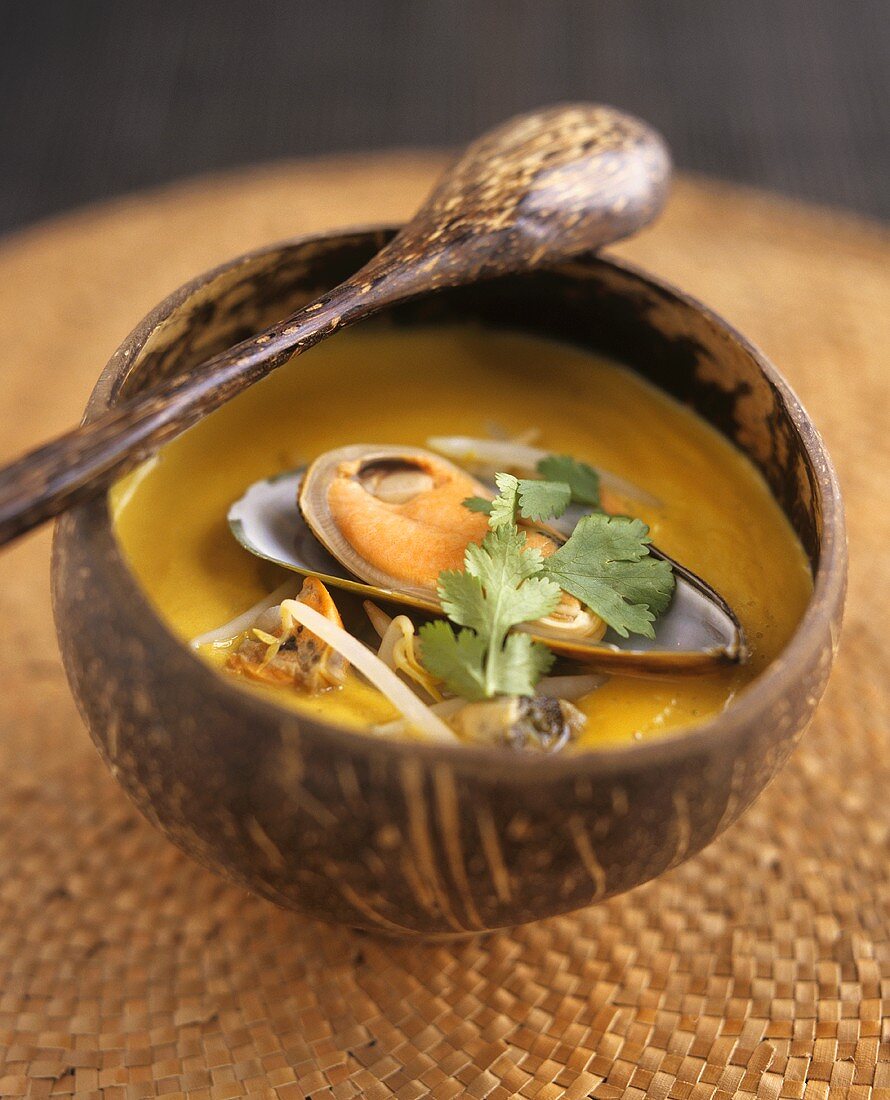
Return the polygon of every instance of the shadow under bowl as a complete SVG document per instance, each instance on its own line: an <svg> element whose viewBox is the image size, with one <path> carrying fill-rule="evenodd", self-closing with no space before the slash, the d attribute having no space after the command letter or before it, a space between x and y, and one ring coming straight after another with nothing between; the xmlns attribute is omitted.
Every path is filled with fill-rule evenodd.
<svg viewBox="0 0 890 1100"><path fill-rule="evenodd" d="M439 292L384 314L383 323L405 325L470 321L558 338L615 357L688 405L737 445L760 469L808 553L815 577L813 596L786 650L723 713L684 733L627 747L556 757L522 757L492 749L417 744L373 738L277 707L217 675L172 634L147 601L116 542L105 497L81 505L59 520L53 546L54 616L71 688L103 759L139 809L175 843L201 862L268 899L326 920L389 934L431 936L472 934L570 911L641 884L699 851L743 812L782 765L812 715L830 674L847 579L843 512L837 481L820 437L784 379L756 349L712 311L656 279L621 263L590 256L548 271ZM187 372L205 359L294 310L357 270L393 233L380 228L327 234L268 247L225 264L173 293L140 323L105 367L87 406L87 420L157 380Z"/></svg>

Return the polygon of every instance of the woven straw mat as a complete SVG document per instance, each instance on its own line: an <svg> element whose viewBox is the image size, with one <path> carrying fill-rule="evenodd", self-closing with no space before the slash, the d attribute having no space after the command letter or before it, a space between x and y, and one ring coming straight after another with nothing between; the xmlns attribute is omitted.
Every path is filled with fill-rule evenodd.
<svg viewBox="0 0 890 1100"><path fill-rule="evenodd" d="M876 225L708 182L681 180L661 225L620 250L708 301L758 342L785 371L823 431L839 468L850 517L852 568L847 620L837 668L816 720L788 766L744 819L698 857L634 892L580 913L453 946L400 944L323 926L247 895L190 862L136 814L97 758L70 699L56 655L48 598L48 535L43 532L4 554L0 604L0 1096L191 1097L218 1100L255 1093L291 1098L528 1097L890 1097L890 757L887 734L888 453L886 443L890 333L890 234ZM0 244L0 341L5 349L0 400L0 457L8 457L76 420L100 366L140 315L189 275L259 243L330 225L402 218L417 204L438 165L432 158L383 156L285 165L189 183L60 218Z"/></svg>

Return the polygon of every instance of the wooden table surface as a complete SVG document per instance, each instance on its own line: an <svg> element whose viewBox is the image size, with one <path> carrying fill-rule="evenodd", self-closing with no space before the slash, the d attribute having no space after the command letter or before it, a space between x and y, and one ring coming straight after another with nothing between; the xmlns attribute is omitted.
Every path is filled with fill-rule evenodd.
<svg viewBox="0 0 890 1100"><path fill-rule="evenodd" d="M142 1096L184 1091L218 1098L267 1087L286 1095L456 1095L454 1081L477 1096L641 1095L708 1096L737 1089L751 1095L864 1095L859 1086L890 1086L890 743L888 739L888 435L890 315L890 234L874 225L712 182L682 178L660 225L618 250L704 299L758 343L788 377L827 439L846 495L851 543L850 601L837 668L816 721L790 764L749 814L706 852L653 884L582 914L458 948L380 945L278 911L195 867L137 818L94 753L67 691L56 653L48 588L48 531L40 532L3 554L0 615L0 1095L69 1092ZM384 155L285 165L206 179L89 209L11 237L0 246L0 459L74 423L102 364L138 318L170 289L201 270L256 244L323 227L404 218L424 194L438 161ZM540 1042L555 1035L545 1056L524 1035L523 999L466 982L500 953L540 994L533 1027ZM425 987L439 1012L462 1018L449 1049L470 1051L463 1062L423 1049L419 1034L430 1021ZM714 979L705 960L730 958L735 991L697 1008L692 994ZM559 997L594 1006L585 1028L562 1054ZM654 950L639 917L650 912L674 913L674 932ZM352 997L372 993L378 1008L340 1027ZM333 1004L312 958L343 969ZM577 980L568 993L551 965L561 957ZM684 1028L695 1037L679 1059L669 1035ZM410 1000L410 1008L386 1011L387 988ZM685 976L684 997L672 997L668 973ZM623 944L622 964L602 954L604 943ZM356 1029L365 1037L364 1055L355 1055ZM286 991L267 975L289 974Z"/></svg>

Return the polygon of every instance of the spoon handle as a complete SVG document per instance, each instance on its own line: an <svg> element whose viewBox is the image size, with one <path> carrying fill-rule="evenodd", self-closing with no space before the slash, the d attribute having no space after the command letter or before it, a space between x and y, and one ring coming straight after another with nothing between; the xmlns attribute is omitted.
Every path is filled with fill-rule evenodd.
<svg viewBox="0 0 890 1100"><path fill-rule="evenodd" d="M670 174L670 159L661 137L642 122L606 106L568 103L514 119L472 143L447 172L409 224L357 274L291 317L180 376L132 396L96 419L31 452L0 471L0 547L79 502L98 494L164 443L279 366L342 327L424 291L551 264L621 238L647 224L662 207Z"/></svg>
<svg viewBox="0 0 890 1100"><path fill-rule="evenodd" d="M217 355L183 376L172 378L134 395L99 417L23 455L0 471L0 547L78 503L107 489L114 480L132 469L156 449L265 375L341 328L367 316L405 294L385 280L369 282L360 273L281 322Z"/></svg>

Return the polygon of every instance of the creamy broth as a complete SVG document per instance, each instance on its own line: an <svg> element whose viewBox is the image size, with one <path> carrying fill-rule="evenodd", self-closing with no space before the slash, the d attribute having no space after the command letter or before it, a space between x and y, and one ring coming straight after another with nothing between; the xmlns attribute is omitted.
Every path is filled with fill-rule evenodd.
<svg viewBox="0 0 890 1100"><path fill-rule="evenodd" d="M486 436L494 427L511 435L537 429L537 444L608 469L648 489L665 503L659 509L640 505L635 512L650 525L653 542L711 584L733 607L747 634L751 655L747 664L684 680L613 678L578 704L589 718L578 746L612 745L657 736L716 714L781 651L796 626L811 592L810 568L791 528L756 469L709 425L623 367L575 348L539 338L462 326L399 331L366 329L343 334L283 368L188 431L111 491L111 502L117 533L133 570L154 606L184 642L229 621L283 582L288 572L257 559L237 544L227 528L226 511L252 482L299 465L329 449L355 442L423 445L430 435ZM287 705L358 728L396 717L392 706L352 673L343 688L311 699L291 690L239 683Z"/></svg>

